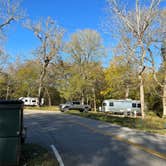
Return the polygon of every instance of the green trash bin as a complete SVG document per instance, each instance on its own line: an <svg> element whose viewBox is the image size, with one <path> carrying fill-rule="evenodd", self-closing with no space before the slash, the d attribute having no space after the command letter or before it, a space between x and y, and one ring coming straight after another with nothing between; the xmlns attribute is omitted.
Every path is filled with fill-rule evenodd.
<svg viewBox="0 0 166 166"><path fill-rule="evenodd" d="M0 166L18 165L19 163L20 156L21 144L23 128L23 102L18 100L16 101L11 101L5 100L7 101L0 101Z"/></svg>

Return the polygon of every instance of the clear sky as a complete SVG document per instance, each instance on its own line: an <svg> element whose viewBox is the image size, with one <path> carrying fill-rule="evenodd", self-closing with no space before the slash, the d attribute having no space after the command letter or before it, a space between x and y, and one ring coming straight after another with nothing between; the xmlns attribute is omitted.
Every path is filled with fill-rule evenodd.
<svg viewBox="0 0 166 166"><path fill-rule="evenodd" d="M112 40L109 35L104 34L101 27L101 23L105 16L104 8L106 7L106 0L23 0L22 5L23 9L25 9L27 14L30 19L36 20L50 16L58 22L62 26L66 29L67 33L65 34L68 36L72 33L79 29L83 29L87 28L94 29L100 32L104 40L105 47L111 46ZM14 60L16 55L22 56L22 59L28 59L32 58L32 51L38 46L39 42L34 36L32 32L20 26L20 24L12 23L9 30L7 35L9 36L7 40L5 46L7 51L12 55L12 59ZM106 67L109 63L110 58L111 56L111 52L108 57L104 60L103 59L103 63ZM164 3L161 5L163 6L166 4ZM133 5L131 3L130 7ZM130 1L133 2L133 0Z"/></svg>
<svg viewBox="0 0 166 166"><path fill-rule="evenodd" d="M103 34L101 26L101 21L104 17L105 0L23 0L22 6L26 11L27 14L29 18L33 19L34 21L39 19L42 18L47 18L45 17L50 16L54 19L62 26L66 29L66 36L69 37L69 35L79 29L83 29L87 28L94 29L100 32L103 38L105 38L104 41L107 46L108 44L108 37L104 34ZM15 59L15 55L21 56L23 60L24 59L31 58L32 56L32 50L36 48L39 44L37 39L34 36L32 32L20 26L20 24L12 23L8 32L8 36L9 36L5 46L8 51L12 56L13 61ZM105 63L107 62L102 62Z"/></svg>

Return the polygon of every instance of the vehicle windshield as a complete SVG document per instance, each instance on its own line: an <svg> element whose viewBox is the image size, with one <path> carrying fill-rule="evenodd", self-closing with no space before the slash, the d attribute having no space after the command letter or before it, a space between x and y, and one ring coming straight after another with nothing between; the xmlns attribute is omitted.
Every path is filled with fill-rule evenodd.
<svg viewBox="0 0 166 166"><path fill-rule="evenodd" d="M76 101L74 102L73 103L73 104L78 105L80 105L80 102Z"/></svg>

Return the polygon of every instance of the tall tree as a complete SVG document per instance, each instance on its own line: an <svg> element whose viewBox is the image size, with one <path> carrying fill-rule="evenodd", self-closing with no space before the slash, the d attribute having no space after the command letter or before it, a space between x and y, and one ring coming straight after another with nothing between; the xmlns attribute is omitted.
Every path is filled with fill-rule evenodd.
<svg viewBox="0 0 166 166"><path fill-rule="evenodd" d="M21 1L19 0L0 0L0 44L1 42L0 51L0 71L1 69L2 68L7 57L7 55L4 50L2 45L4 38L5 40L5 36L4 34L5 30L9 24L10 24L14 21L18 21L19 20L25 16L25 14L22 8L21 7Z"/></svg>
<svg viewBox="0 0 166 166"><path fill-rule="evenodd" d="M146 53L147 55L146 43L144 43L144 40L146 36L148 29L154 25L154 21L158 15L158 7L160 3L160 0L152 0L150 1L150 5L148 7L145 5L144 6L141 4L146 4L139 1L141 0L136 0L135 3L135 10L125 10L124 7L125 6L121 7L117 0L107 0L108 4L108 11L112 11L112 12L116 17L118 21L118 23L120 23L117 28L120 28L123 33L122 37L128 38L133 41L132 42L133 47L130 47L130 49L133 54L130 54L135 58L139 65L140 70L139 70L140 90L140 94L141 108L142 118L144 118L144 105L145 107L144 100L144 91L143 74L146 64ZM119 39L123 41L123 38Z"/></svg>
<svg viewBox="0 0 166 166"><path fill-rule="evenodd" d="M105 55L105 51L104 47L102 43L102 39L99 33L94 30L86 29L84 30L82 30L78 31L72 35L70 40L67 44L66 48L66 52L71 55L72 62L73 62L75 67L77 71L77 73L75 73L73 78L77 80L79 86L78 86L77 90L78 90L81 97L82 104L83 102L84 104L86 93L85 95L86 89L86 87L90 84L92 80L89 79L88 68L89 68L91 63L99 60L100 58L101 57ZM91 93L92 91L94 95L95 93L95 91L94 87L92 87ZM95 94L94 96L95 99Z"/></svg>
<svg viewBox="0 0 166 166"><path fill-rule="evenodd" d="M35 36L38 38L41 44L39 48L35 52L39 59L41 64L41 71L39 79L39 86L38 90L39 106L40 106L42 95L44 83L44 79L46 78L46 74L47 72L48 66L51 62L55 62L58 58L59 57L62 50L62 42L64 33L64 29L57 25L56 22L49 17L45 20L36 22L37 23L31 23L33 22L29 21L26 23L26 27L33 31Z"/></svg>
<svg viewBox="0 0 166 166"><path fill-rule="evenodd" d="M166 115L166 16L165 18L166 10L160 10L158 13L158 17L157 17L155 22L155 26L151 27L147 33L146 38L144 38L144 42L146 43L147 51L146 57L145 57L149 65L148 67L150 68L153 74L153 77L157 84L162 90L162 96L161 94L162 99L163 111L163 117L165 117ZM158 59L160 58L162 62L161 65L161 72L160 70L158 71L158 63L156 59ZM162 73L162 78L163 79L159 78ZM160 95L160 92L157 94ZM161 56L158 56L159 55Z"/></svg>

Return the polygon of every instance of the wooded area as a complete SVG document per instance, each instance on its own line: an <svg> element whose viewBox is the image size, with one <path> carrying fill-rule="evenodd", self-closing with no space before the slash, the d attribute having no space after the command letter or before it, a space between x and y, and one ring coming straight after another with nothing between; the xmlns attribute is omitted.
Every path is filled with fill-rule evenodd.
<svg viewBox="0 0 166 166"><path fill-rule="evenodd" d="M110 55L109 51L104 45L104 40L96 30L88 29L79 30L70 35L70 40L65 40L65 32L68 30L58 25L56 21L49 17L48 18L35 21L29 19L24 21L22 26L32 31L34 35L40 42L40 46L33 50L35 58L22 63L21 61L13 62L9 61L11 55L7 55L8 50L4 50L1 44L0 53L0 99L17 99L22 96L38 97L40 102L43 96L45 100L45 104L50 105L57 105L65 101L72 100L78 100L84 103L90 104L95 110L100 106L103 99L111 98L118 99L130 98L141 101L142 109L141 108L143 119L145 115L145 111L153 111L162 117L166 116L166 10L159 7L161 0L149 0L148 6L145 2L136 0L134 9L129 9L117 0L107 0L106 12L107 16L104 25L108 35L112 36L116 39L117 43L111 51L113 55L108 67L103 67L101 60L102 58ZM24 18L25 14L19 1L0 0L0 41L3 43L6 37L10 38L10 36L6 36L5 32L14 22ZM161 62L158 65L160 58Z"/></svg>

